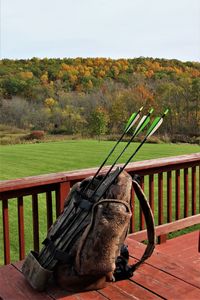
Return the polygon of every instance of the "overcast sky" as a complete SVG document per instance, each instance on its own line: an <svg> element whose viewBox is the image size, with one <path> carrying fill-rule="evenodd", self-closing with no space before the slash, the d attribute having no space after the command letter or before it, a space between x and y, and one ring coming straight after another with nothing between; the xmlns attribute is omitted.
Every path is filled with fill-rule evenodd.
<svg viewBox="0 0 200 300"><path fill-rule="evenodd" d="M200 0L1 0L1 58L61 57L89 57L132 58L142 56L149 57L174 58L182 60L200 61Z"/></svg>

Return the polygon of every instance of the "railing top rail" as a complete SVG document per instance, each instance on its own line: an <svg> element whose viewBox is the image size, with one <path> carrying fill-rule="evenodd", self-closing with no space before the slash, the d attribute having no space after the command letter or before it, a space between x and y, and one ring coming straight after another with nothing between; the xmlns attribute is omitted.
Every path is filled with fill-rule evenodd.
<svg viewBox="0 0 200 300"><path fill-rule="evenodd" d="M17 179L0 181L0 193L8 191L17 190L26 188L58 183L68 181L77 180L81 180L86 177L94 175L97 169L98 168L88 168L90 169L85 169L63 172L47 174L35 176L26 177ZM180 165L193 163L197 164L199 162L200 165L200 153L196 153L192 154L184 155L162 158L154 159L135 162L131 163L127 166L126 171L130 172L134 172L154 170L158 170L162 168L169 167L169 165L172 170ZM106 167L109 168L109 166Z"/></svg>

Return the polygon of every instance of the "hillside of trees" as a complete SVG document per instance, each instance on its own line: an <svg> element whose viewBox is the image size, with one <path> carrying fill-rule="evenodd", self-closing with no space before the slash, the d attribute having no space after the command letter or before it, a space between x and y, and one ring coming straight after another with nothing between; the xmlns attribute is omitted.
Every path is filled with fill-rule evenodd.
<svg viewBox="0 0 200 300"><path fill-rule="evenodd" d="M141 57L133 59L120 59L116 60L103 58L49 59L42 59L34 58L27 60L14 60L4 59L0 61L0 124L9 125L24 129L37 130L44 130L52 133L79 134L83 136L105 134L116 134L120 133L126 121L132 112L143 106L145 111L152 107L155 109L155 114L161 114L165 108L169 108L170 112L160 131L161 135L167 135L171 140L176 139L178 140L180 136L189 141L195 137L197 141L200 130L200 62L183 62L176 60L145 58Z"/></svg>

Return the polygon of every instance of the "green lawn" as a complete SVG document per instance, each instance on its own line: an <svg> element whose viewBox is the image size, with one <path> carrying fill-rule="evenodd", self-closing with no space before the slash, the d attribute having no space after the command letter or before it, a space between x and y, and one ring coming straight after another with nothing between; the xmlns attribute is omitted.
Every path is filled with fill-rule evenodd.
<svg viewBox="0 0 200 300"><path fill-rule="evenodd" d="M0 179L3 180L35 175L51 173L62 171L72 170L85 168L99 166L106 155L114 144L114 142L101 141L101 142L93 140L66 140L66 141L46 143L30 144L22 144L6 146L1 146L0 151L0 168L1 172ZM175 156L183 154L188 154L198 152L200 151L200 146L196 145L182 144L145 144L136 156L135 161L157 158L162 157ZM138 145L137 143L133 143L121 159L120 162L124 162L130 155ZM125 143L120 143L117 153L121 150ZM109 165L112 161L112 158L108 163Z"/></svg>
<svg viewBox="0 0 200 300"><path fill-rule="evenodd" d="M22 144L7 146L1 146L0 151L0 163L1 179L3 180L35 175L44 174L77 169L99 166L105 156L110 150L114 142L110 142L89 140L65 140L67 141L58 142L31 144ZM200 147L196 145L183 144L179 145L173 144L145 144L135 158L136 161L162 157L175 156L185 154L195 153L200 151ZM9 203L9 217L11 252L11 256L12 260L18 260L18 231L17 208L16 201L11 200ZM26 252L32 249L32 220L31 197L24 197L25 234ZM46 207L45 198L42 193L39 197L39 205L40 243L46 235ZM129 148L126 154L122 158L120 162L124 162L139 144L133 143ZM3 246L1 241L0 246L0 264L3 263ZM2 217L0 217L0 238L2 241ZM164 175L164 192L166 200L166 177ZM157 185L155 180L155 202L157 202ZM138 204L136 201L136 214L138 217ZM157 224L157 209L155 209L155 216ZM122 143L117 152L118 154L123 145ZM183 200L183 188L180 195ZM108 163L109 165L112 161L112 158ZM2 215L0 205L0 216ZM163 207L166 208L166 201ZM173 197L174 199L174 190Z"/></svg>

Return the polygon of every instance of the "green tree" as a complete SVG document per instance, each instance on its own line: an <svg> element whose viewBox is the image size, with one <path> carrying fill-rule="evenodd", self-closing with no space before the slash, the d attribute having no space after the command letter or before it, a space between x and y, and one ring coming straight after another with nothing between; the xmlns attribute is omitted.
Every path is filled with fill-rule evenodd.
<svg viewBox="0 0 200 300"><path fill-rule="evenodd" d="M97 107L94 111L92 111L89 122L89 131L92 136L98 136L98 137L100 141L100 136L106 133L107 129L107 127L109 119L107 112L101 107Z"/></svg>

